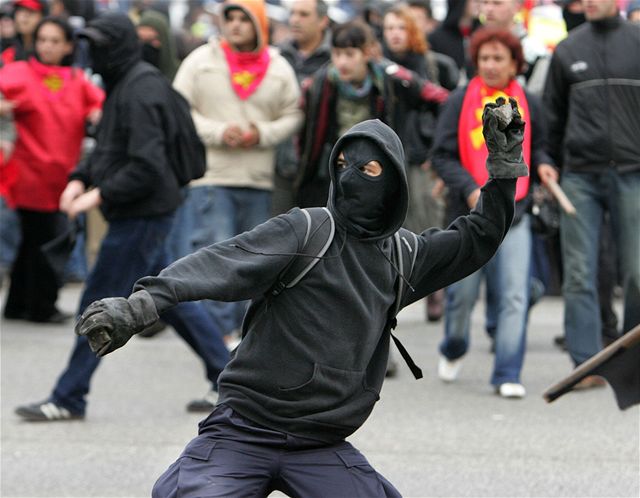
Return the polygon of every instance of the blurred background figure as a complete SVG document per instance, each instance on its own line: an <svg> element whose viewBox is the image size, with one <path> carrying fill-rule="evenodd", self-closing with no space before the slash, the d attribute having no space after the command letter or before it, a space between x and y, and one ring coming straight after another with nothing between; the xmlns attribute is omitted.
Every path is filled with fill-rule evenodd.
<svg viewBox="0 0 640 498"><path fill-rule="evenodd" d="M411 0L407 4L411 12L413 19L427 42L427 49L425 53L425 57L427 61L427 66L432 73L436 81L442 86L448 90L452 90L457 87L460 77L460 72L454 60L450 56L434 51L428 41L430 34L440 25L432 16L431 3L427 0Z"/></svg>
<svg viewBox="0 0 640 498"><path fill-rule="evenodd" d="M636 24L640 24L640 0L633 0L628 4L627 11L627 16L628 20Z"/></svg>
<svg viewBox="0 0 640 498"><path fill-rule="evenodd" d="M433 192L438 181L437 175L432 171L430 158L438 111L425 103L407 109L406 114L398 125L397 131L403 142L407 164L407 173L410 193L408 214L404 226L414 232L419 233L428 228L435 227L442 228L444 220L444 202L441 196L434 196ZM415 22L411 11L407 6L397 5L387 10L383 19L383 55L391 61L413 71L421 77L435 83L440 84L438 67L434 60L427 57L428 47L425 37ZM438 321L443 313L444 290L440 290L427 297L427 320Z"/></svg>
<svg viewBox="0 0 640 498"><path fill-rule="evenodd" d="M448 8L446 16L440 25L429 35L429 42L433 51L447 55L453 59L460 71L460 84L466 83L474 74L474 68L469 57L468 47L471 34L479 25L477 0L448 0Z"/></svg>
<svg viewBox="0 0 640 498"><path fill-rule="evenodd" d="M15 43L17 34L15 28L15 24L13 18L14 9L10 3L0 4L0 53Z"/></svg>
<svg viewBox="0 0 640 498"><path fill-rule="evenodd" d="M519 77L520 83L526 86L529 79L534 72L539 61L548 57L551 53L542 42L529 36L524 24L516 19L522 8L522 0L479 0L479 10L481 22L487 27L507 30L511 32L520 40L526 65L523 72ZM535 89L527 86L528 90L539 95L542 91L546 70L545 66L544 73L537 80L539 82Z"/></svg>
<svg viewBox="0 0 640 498"><path fill-rule="evenodd" d="M290 3L289 25L290 29L290 39L280 45L281 54L289 63L295 72L299 85L305 79L311 76L327 63L331 57L328 6L323 0L296 0ZM272 203L272 211L274 215L284 213L296 205L294 197L294 182L298 168L298 157L293 136L277 146L274 179L274 187Z"/></svg>
<svg viewBox="0 0 640 498"><path fill-rule="evenodd" d="M602 223L608 213L618 249L620 276L623 285L624 305L622 332L626 333L640 322L640 151L637 138L640 127L640 67L637 55L640 51L640 28L621 17L615 0L583 0L582 4L587 22L574 30L557 47L552 57L544 94L544 99L550 130L550 152L556 163L562 166L562 187L576 208L577 216L561 215L560 231L564 280L563 295L565 302L564 328L567 348L575 367L602 350L603 316L599 302L597 276L601 261L598 257L599 245L604 236ZM577 388L599 387L605 385L604 379L590 376L582 380Z"/></svg>
<svg viewBox="0 0 640 498"><path fill-rule="evenodd" d="M161 13L152 9L148 9L141 14L136 28L138 37L142 44L142 59L158 68L163 75L171 82L174 78L179 66L175 41L172 35L167 17Z"/></svg>
<svg viewBox="0 0 640 498"><path fill-rule="evenodd" d="M69 317L55 307L58 293L59 277L40 251L41 246L62 233L66 227L66 217L59 212L59 198L66 185L68 175L78 162L87 121L96 124L100 117L103 92L89 82L82 70L70 67L74 48L72 27L62 18L45 18L35 28L35 57L6 65L0 72L0 89L6 101L10 102L17 133L15 147L6 167L14 171L15 179L8 188L8 196L17 208L21 223L22 240L11 274L11 282L4 310L5 318L58 323ZM3 176L0 181L4 182L8 179Z"/></svg>
<svg viewBox="0 0 640 498"><path fill-rule="evenodd" d="M433 17L433 12L430 0L409 0L407 4L411 11L414 20L426 38L439 26L439 22Z"/></svg>
<svg viewBox="0 0 640 498"><path fill-rule="evenodd" d="M511 227L497 252L485 267L446 289L445 324L445 336L440 345L439 378L447 383L457 379L470 342L470 320L472 311L479 296L481 281L487 281L487 314L496 323L488 323L495 347L495 359L490 382L502 398L522 398L527 393L520 379L526 347L526 324L529 296L529 280L532 248L530 222L527 212L531 199L532 180L537 177L543 184L558 177L545 150L544 114L539 100L520 86L515 77L524 69L525 63L519 40L510 31L483 27L472 35L470 53L479 73L466 86L455 91L445 105L438 123L433 154L433 164L449 188L447 208L449 221L474 209L486 178L485 164L487 151L482 131L481 118L483 105L499 97L516 99L520 113L527 124L524 134L523 153L525 161L531 168L531 177L519 178L516 189L516 214Z"/></svg>
<svg viewBox="0 0 640 498"><path fill-rule="evenodd" d="M38 24L46 14L46 4L44 0L15 0L13 3L14 9L13 14L15 33L15 38L11 44L7 47L2 46L2 52L0 55L1 64L7 64L14 61L26 60L35 53L35 30Z"/></svg>

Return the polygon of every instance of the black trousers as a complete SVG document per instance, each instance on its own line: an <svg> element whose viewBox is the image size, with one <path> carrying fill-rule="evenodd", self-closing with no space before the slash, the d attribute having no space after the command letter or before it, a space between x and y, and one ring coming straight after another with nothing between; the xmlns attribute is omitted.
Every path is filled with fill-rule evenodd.
<svg viewBox="0 0 640 498"><path fill-rule="evenodd" d="M220 405L200 425L200 434L188 444L182 454L157 481L152 492L152 498L265 497L277 489L291 497L317 498L362 497L401 497L400 493L381 475L375 471L364 456L348 442L344 441L334 445L323 445L319 442L293 436L260 426L241 416L225 405Z"/></svg>
<svg viewBox="0 0 640 498"><path fill-rule="evenodd" d="M18 213L20 217L22 238L16 259L11 270L11 281L4 312L6 318L24 318L35 321L46 321L56 310L55 305L58 295L58 281L55 273L41 252L40 247L62 233L66 224L66 218L61 212L42 212L20 209Z"/></svg>

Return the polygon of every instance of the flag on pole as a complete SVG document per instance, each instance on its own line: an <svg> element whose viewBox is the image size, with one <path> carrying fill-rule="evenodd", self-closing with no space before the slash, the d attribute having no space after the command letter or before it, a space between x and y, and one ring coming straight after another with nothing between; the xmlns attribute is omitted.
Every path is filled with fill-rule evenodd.
<svg viewBox="0 0 640 498"><path fill-rule="evenodd" d="M619 408L623 410L636 404L640 403L640 325L634 328L609 346L576 368L570 375L553 385L544 392L543 397L547 402L551 402L570 391L583 379L590 375L597 375L606 379L614 391Z"/></svg>

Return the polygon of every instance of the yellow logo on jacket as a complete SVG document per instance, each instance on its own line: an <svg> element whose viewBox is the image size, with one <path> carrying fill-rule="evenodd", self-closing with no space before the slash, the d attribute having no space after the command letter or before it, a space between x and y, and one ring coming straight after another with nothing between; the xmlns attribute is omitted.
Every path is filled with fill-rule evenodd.
<svg viewBox="0 0 640 498"><path fill-rule="evenodd" d="M46 88L52 92L57 92L61 90L63 85L63 80L61 76L57 74L53 73L48 75L43 79L43 83Z"/></svg>
<svg viewBox="0 0 640 498"><path fill-rule="evenodd" d="M256 75L248 71L244 70L244 71L237 72L232 75L232 79L233 83L240 86L245 89L246 89L253 83L256 78Z"/></svg>

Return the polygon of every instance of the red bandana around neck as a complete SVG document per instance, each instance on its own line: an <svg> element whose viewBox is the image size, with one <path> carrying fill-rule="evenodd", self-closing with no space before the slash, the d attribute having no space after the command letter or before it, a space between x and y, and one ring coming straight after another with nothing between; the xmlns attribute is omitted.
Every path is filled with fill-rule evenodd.
<svg viewBox="0 0 640 498"><path fill-rule="evenodd" d="M483 186L489 177L485 165L488 153L482 131L482 114L485 103L494 102L499 97L512 97L516 99L520 113L524 121L528 121L530 118L528 105L524 91L517 81L512 80L506 88L499 90L488 86L477 76L470 81L465 94L459 120L458 131L458 143L461 162L464 167L472 176L479 186ZM524 160L530 169L531 149L531 126L528 122L524 130L523 152ZM530 177L519 177L516 184L516 201L521 200L528 194Z"/></svg>
<svg viewBox="0 0 640 498"><path fill-rule="evenodd" d="M238 52L233 50L224 39L221 44L229 67L232 87L240 99L245 100L251 96L256 91L266 74L270 61L269 51L266 47L257 52Z"/></svg>

